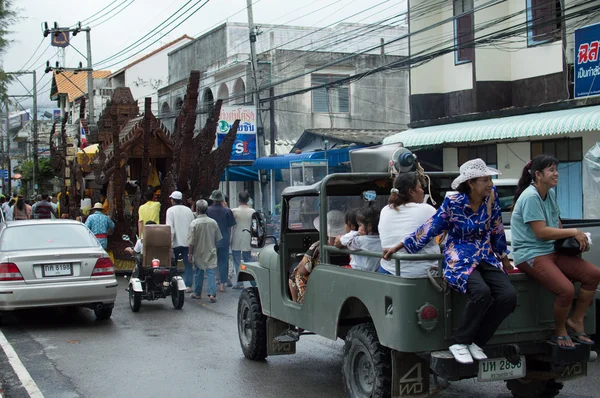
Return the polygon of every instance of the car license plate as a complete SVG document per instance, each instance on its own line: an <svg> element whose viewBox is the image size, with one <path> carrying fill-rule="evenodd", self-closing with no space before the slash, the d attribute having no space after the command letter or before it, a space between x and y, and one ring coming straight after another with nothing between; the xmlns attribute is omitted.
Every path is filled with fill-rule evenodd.
<svg viewBox="0 0 600 398"><path fill-rule="evenodd" d="M72 264L44 264L42 269L43 271L43 276L46 277L65 276L69 276L73 274L72 268Z"/></svg>
<svg viewBox="0 0 600 398"><path fill-rule="evenodd" d="M525 357L520 355L520 361L515 366L505 358L496 358L479 361L478 381L486 382L487 381L495 381L511 379L516 379L525 377L526 369Z"/></svg>

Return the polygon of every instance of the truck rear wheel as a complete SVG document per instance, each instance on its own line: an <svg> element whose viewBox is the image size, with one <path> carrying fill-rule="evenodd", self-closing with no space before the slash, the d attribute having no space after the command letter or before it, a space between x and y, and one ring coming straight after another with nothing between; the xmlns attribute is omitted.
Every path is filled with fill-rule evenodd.
<svg viewBox="0 0 600 398"><path fill-rule="evenodd" d="M238 333L241 347L245 357L252 360L261 360L267 358L267 328L266 324L267 318L262 312L258 289L254 286L243 290L239 298L237 319L238 323Z"/></svg>
<svg viewBox="0 0 600 398"><path fill-rule="evenodd" d="M557 382L553 379L549 380L516 379L506 381L507 387L515 398L552 398L558 396L563 387L563 383Z"/></svg>
<svg viewBox="0 0 600 398"><path fill-rule="evenodd" d="M359 398L386 398L391 396L391 357L390 350L379 343L377 333L372 323L365 323L353 327L348 333L345 340L343 367L344 385L349 396Z"/></svg>

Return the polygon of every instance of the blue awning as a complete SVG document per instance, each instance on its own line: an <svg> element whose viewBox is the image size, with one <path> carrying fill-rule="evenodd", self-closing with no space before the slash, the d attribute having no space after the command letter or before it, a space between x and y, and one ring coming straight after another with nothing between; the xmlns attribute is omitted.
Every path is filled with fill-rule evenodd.
<svg viewBox="0 0 600 398"><path fill-rule="evenodd" d="M229 166L229 181L258 181L258 177L257 172L250 166ZM222 172L221 181L226 181L226 172Z"/></svg>
<svg viewBox="0 0 600 398"><path fill-rule="evenodd" d="M313 160L325 159L325 151L319 151L317 152L309 152L298 154L290 154L266 157L262 157L254 161L252 167L255 170L278 170L290 168L290 162L294 161ZM327 153L328 165L331 167L339 165L341 163L349 161L349 151L352 150L361 148L364 146L353 146L345 148L328 150Z"/></svg>

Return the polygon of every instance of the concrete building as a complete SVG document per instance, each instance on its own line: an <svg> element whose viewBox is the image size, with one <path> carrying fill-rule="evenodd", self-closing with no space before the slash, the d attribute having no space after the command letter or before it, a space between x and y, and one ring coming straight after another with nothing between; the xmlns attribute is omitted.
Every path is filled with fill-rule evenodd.
<svg viewBox="0 0 600 398"><path fill-rule="evenodd" d="M382 73L364 76L356 81L349 80L333 87L311 90L312 87L337 81L401 60L405 60L407 55L406 26L378 26L359 24L340 24L332 28L261 25L256 44L258 63L257 81L261 98L286 96L274 101L273 116L275 123L274 135L276 140L297 140L304 130L311 128L372 129L403 130L408 122L408 72L404 69L391 69ZM201 129L206 122L208 113L216 100L223 99L225 105L251 104L255 85L250 62L249 28L247 24L227 22L169 53L169 85L159 90L160 118L172 130L175 118L181 108L191 69L201 71L197 129ZM269 148L262 150L262 144L271 137L269 102L262 102L260 116L265 133L264 137L258 137L259 157L269 155ZM237 183L232 192L246 188L257 197L260 189L265 198L269 187L246 181ZM299 90L306 90L301 94L285 96Z"/></svg>
<svg viewBox="0 0 600 398"><path fill-rule="evenodd" d="M139 58L113 73L108 78L109 81L108 86L112 88L123 87L129 87L135 100L139 101L139 105L143 103L144 98L148 97L152 97L152 113L157 114L159 109L158 104L158 90L168 84L168 54L180 46L192 41L194 38L184 35L163 45L154 51Z"/></svg>
<svg viewBox="0 0 600 398"><path fill-rule="evenodd" d="M407 56L406 41L400 41L356 56L356 52L380 45L382 41L398 39L407 33L406 26L382 27L376 32L360 36L367 25L355 24L341 24L333 28L323 29L288 26L261 25L262 34L258 36L256 44L259 62L259 87L264 87L290 77L303 75L273 88L275 96L354 75ZM408 92L408 73L401 70L392 70L387 73L366 77L362 80L337 87L310 92L276 101L275 120L277 127L277 139L297 139L306 128L398 128L408 123L408 104L406 100ZM224 99L227 104L240 104L252 102L251 93L254 86L249 59L248 24L228 22L169 53L169 85L159 90L160 114L167 124L181 108L190 70L202 71L200 87L199 125L203 125L208 110L217 99ZM269 119L267 111L263 109L262 116L267 133ZM269 97L269 90L261 91L261 98ZM348 58L342 62L335 62L343 58ZM313 74L309 71L319 68Z"/></svg>
<svg viewBox="0 0 600 398"><path fill-rule="evenodd" d="M583 157L600 139L600 102L596 99L574 100L573 70L575 61L574 30L600 21L598 14L590 12L600 5L598 1L511 0L495 3L478 0L458 0L437 5L437 10L431 10L426 0L414 0L409 3L410 49L414 64L410 70L410 130L385 139L385 143L402 142L409 147L426 152L436 151L440 155L436 168L448 171L457 169L467 160L480 157L503 172L502 178L518 178L527 161L538 154L547 153L556 156L561 161L558 194L563 218L581 218L584 214L583 186L592 182L581 178Z"/></svg>

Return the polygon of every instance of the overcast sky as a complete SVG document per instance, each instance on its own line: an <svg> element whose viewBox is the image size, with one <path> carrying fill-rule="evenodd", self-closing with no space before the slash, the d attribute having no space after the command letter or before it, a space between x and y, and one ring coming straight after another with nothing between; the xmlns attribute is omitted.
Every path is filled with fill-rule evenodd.
<svg viewBox="0 0 600 398"><path fill-rule="evenodd" d="M115 0L13 0L22 19L12 27L14 43L3 57L3 66L6 71L20 70L24 66L37 68L40 94L38 98L39 107L55 107L54 103L49 100L49 82L51 73L44 75L45 64L48 59L53 63L62 60L54 47L48 48L50 38L45 39L31 61L25 65L43 39L41 24L46 21L52 26L55 20L61 26L69 26L86 20ZM309 26L324 26L359 13L345 22L355 22L368 23L380 20L405 10L405 0L254 0L253 7L255 24L264 23ZM95 21L89 20L84 26L92 26L92 58L95 63L112 55L138 40L187 3L189 0L117 0L94 19L117 6L113 12ZM207 4L180 26L137 56L126 58L149 44L174 27L182 18L162 31L158 36L116 59L120 64L108 68L114 71L165 43L185 34L195 37L226 21L247 22L246 0L209 0ZM70 46L66 51L66 66L75 68L80 61L85 64L85 59ZM71 44L85 55L85 33L73 38ZM18 83L12 86L9 94L25 94L26 90ZM29 90L32 80L30 76L20 78ZM30 106L30 102L22 101L25 106ZM198 1L192 0L187 8ZM112 14L117 14L105 22Z"/></svg>

